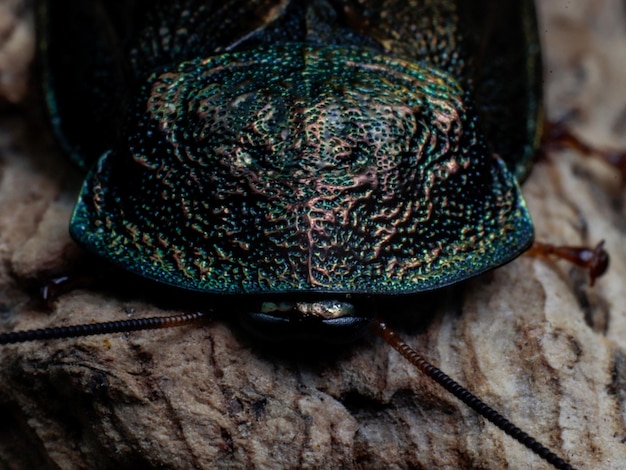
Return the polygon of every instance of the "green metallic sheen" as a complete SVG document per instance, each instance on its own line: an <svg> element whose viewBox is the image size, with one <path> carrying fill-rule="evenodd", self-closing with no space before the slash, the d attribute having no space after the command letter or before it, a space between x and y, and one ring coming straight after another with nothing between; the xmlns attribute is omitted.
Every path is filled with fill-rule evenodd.
<svg viewBox="0 0 626 470"><path fill-rule="evenodd" d="M356 1L142 2L67 0L65 10L52 1L45 4L44 74L53 125L64 146L81 166L90 168L71 222L71 234L80 244L128 270L163 283L211 293L417 293L459 282L511 261L531 244L534 231L517 182L527 176L540 124L539 54L532 2L473 2L449 1L393 2ZM91 89L76 78L60 84L60 56L76 55L75 73L85 73L79 58L96 53ZM97 36L93 46L76 46L60 32L59 19L69 10L87 22L76 27Z"/></svg>

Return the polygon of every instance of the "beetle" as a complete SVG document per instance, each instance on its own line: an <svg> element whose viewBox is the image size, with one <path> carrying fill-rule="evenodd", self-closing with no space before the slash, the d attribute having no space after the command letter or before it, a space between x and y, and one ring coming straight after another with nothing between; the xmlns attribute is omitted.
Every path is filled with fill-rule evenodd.
<svg viewBox="0 0 626 470"><path fill-rule="evenodd" d="M88 237L102 229L97 227L100 221L100 225L106 227L106 231L111 230L111 233L118 233L110 227L120 222L107 220L109 216L113 217L113 212L108 209L111 206L107 206L106 210L100 211L106 217L101 220L90 220L94 217L94 213L100 210L99 206L108 195L103 193L116 190L117 192L118 183L112 183L109 185L110 182L108 172L114 170L123 172L129 168L121 164L120 168L116 168L117 163L108 159L113 155L109 153L106 157L101 159L97 168L97 170L92 170L92 174L88 181L88 185L86 185L82 196L81 203L76 211L73 226L74 235L78 238L84 237ZM464 261L468 264L460 264L464 267L467 267L469 271L467 275L477 274L485 270L485 269L495 267L506 259L507 261L525 248L530 239L530 227L527 215L524 211L523 204L519 198L517 188L515 182L507 174L505 170L497 168L500 163L481 162L480 165L486 166L493 165L492 171L498 174L501 172L502 180L507 182L502 184L509 192L508 197L511 197L515 203L513 204L515 212L511 215L509 214L511 224L519 224L514 226L510 230L512 234L516 236L519 235L521 240L518 241L516 245L510 247L508 242L504 248L496 248L496 254L500 250L505 251L501 258L497 256L493 259L490 259L488 265L478 263L473 259L470 256L464 255L464 258L470 258L469 261ZM289 49L276 49L270 48L263 51L265 53L261 56L251 55L245 53L245 47L243 48L244 53L239 54L237 48L242 47L242 43L236 42L236 47L234 53L227 52L219 57L224 58L225 62L221 62L217 59L207 62L207 64L201 64L199 63L188 66L187 72L193 73L197 70L199 66L204 65L214 66L219 69L227 69L232 60L245 62L246 61L254 62L255 69L259 68L267 74L267 70L271 71L274 63L284 59L287 64L291 61L295 61L299 57L289 56ZM197 276L191 275L185 271L189 268L185 263L180 261L181 255L180 253L174 251L168 255L170 255L169 265L171 267L173 261L179 269L168 269L157 271L151 271L151 265L133 268L138 271L139 271L148 276L160 278L160 280L171 283L175 285L179 285L190 288L198 288L188 284L187 278L194 280L194 279L198 279ZM133 226L127 226L125 222L121 225L124 225L125 235L126 239L122 240L122 245L118 244L118 241L110 239L106 242L106 246L102 245L98 246L92 244L92 248L96 251L101 252L105 252L114 257L122 257L126 259L116 259L120 264L129 263L134 266L135 260L143 258L139 253L137 256L127 257L126 255L132 244L136 242L136 239L130 240L129 233L133 238L137 232L137 228ZM350 55L348 50L340 49L340 54L330 56L332 60L327 58L324 62L317 59L317 63L320 67L323 62L331 63L332 64L335 58L340 59L345 59L352 63L361 63L358 61L364 61L366 65L374 70L387 67L391 63L385 57L385 60L378 60L373 56L369 54ZM333 270L327 268L322 265L315 266L311 261L312 257L309 252L309 257L306 262L300 262L300 265L307 267L302 271L306 273L305 277L308 281L310 286L321 286L320 289L321 292L327 293L329 288L328 285L324 286L322 281L315 275L325 275L329 272L333 272ZM433 270L433 280L426 279L424 289L430 289L436 287L441 287L450 282L462 280L464 276L460 276L457 271L450 272L445 269L443 269L441 274ZM415 69L412 64L404 62L400 60L393 63L393 67L389 68L387 72L394 76L394 74L401 74L408 77L409 80L413 79L414 80L423 80L423 71ZM172 96L164 100L164 104L160 102L155 105L154 113L166 129L169 126L174 127L175 119L168 122L170 110L167 102L176 95L179 94L179 90L171 90ZM235 162L237 167L241 166L244 169L236 168L236 170L246 172L245 167L250 164L250 160L254 161L254 157L239 149L235 149L235 151L231 152L232 149L223 150L227 153L225 154L237 156ZM351 177L347 179L349 184L348 188L350 184L355 185L359 184L369 191L379 182L375 184L371 181L372 175L366 172L355 175L348 175ZM269 333L276 328L278 322L279 322L284 318L279 315L274 315L272 311L267 311L267 306L265 311L260 315L255 315L251 318L255 321L260 319L262 324L269 324L271 327ZM515 160L510 164L515 167L511 169L521 178L525 174L530 153L526 152L522 152L522 155L518 154L519 161ZM311 246L311 239L315 238L316 242L321 242L324 238L324 223L328 223L328 219L321 218L318 222L321 224L320 227L314 226L312 223L310 226L315 228L315 230L311 229L306 240ZM460 163L456 161L446 163L446 167L443 171L447 169L457 170L467 165L465 168L472 168L470 163L461 160ZM338 257L332 253L332 249L334 245L326 247L322 252L322 255L316 253L315 256L323 261L326 261L325 256L334 260ZM383 292L391 292L398 295L398 284L393 282L391 275L387 286L381 286ZM313 219L312 215L321 213L325 217L330 217L336 214L325 214L323 209L315 208L315 211L311 211L300 217L306 221L307 216L309 221ZM154 166L154 162L150 162L144 158L146 155L140 155L135 160L146 168L150 168L152 164L152 170L162 170ZM327 181L318 182L314 183L317 187L321 187L327 190L337 190L338 184L335 180L332 185ZM364 23L364 19L353 13L347 14L348 18L352 23L356 23L358 27L363 27ZM264 275L259 277L265 280L269 277L270 278L282 279L284 276L279 275L280 273L274 271L271 276L266 276L263 271L269 269L266 265L261 269L256 269ZM234 225L228 215L233 213L233 209L229 209L227 213L223 214L223 221L227 221L229 222L218 226L222 228ZM162 86L166 87L172 84L168 83L164 82L156 82L151 85L153 85L152 90L155 90L156 94L159 95L158 88ZM245 241L247 240L236 240L239 249L246 248L255 244ZM372 285L364 284L357 293L375 291ZM307 60L311 60L314 64L316 59L314 54L315 50L311 49L312 50L306 50L307 56ZM156 262L162 266L168 266L168 264L161 258L158 257L162 255L157 250L154 252L157 256ZM454 249L443 258L450 262L446 257L447 256L457 255L458 253L463 251L461 246ZM253 292L260 289L263 284L258 282L253 284L247 289ZM174 244L167 241L163 242L163 238L152 240L152 246L155 247L154 241L170 246L174 246ZM307 83L307 87L317 88L321 86L321 84L312 79L311 83ZM440 86L443 90L444 94L452 93L452 88L444 84ZM531 105L536 109L537 101L532 99L526 99L522 101ZM260 39L253 34L250 37L244 35L245 41L256 41ZM167 168L163 168L163 172L159 179L163 177L161 181L165 183L167 180ZM320 305L316 302L306 303L304 308L309 309ZM230 186L228 194L236 194L241 188L234 187ZM174 74L180 72L180 68L173 72L169 70L161 74L161 78L169 74ZM71 152L80 157L84 156L84 151L78 151L68 148ZM225 254L219 251L219 255L224 257L224 263L228 263L229 253ZM227 265L229 268L222 272L221 276L223 277L225 272L229 273L233 272L233 265ZM143 221L142 223L147 224L153 228L157 228L162 225ZM91 122L90 125L85 129L81 129L81 134L84 138L84 132L94 128ZM490 213L483 218L487 221L500 217L493 217L493 213ZM139 247L142 249L150 245L149 240L141 238L145 243ZM75 92L75 88L71 83L66 85L69 89L65 92ZM507 214L502 207L501 218L508 222ZM321 201L327 203L335 197L332 191L327 197L327 201ZM206 266L197 266L196 268L203 272L210 268ZM471 208L467 210L471 213L480 213L480 208L478 209ZM260 106L258 103L252 103L251 109L258 110ZM462 206L462 201L451 201L453 202L452 206ZM440 247L431 248L432 253L439 254ZM419 273L409 273L409 277L420 278ZM58 107L61 108L62 104L59 102L54 102L52 108ZM137 141L132 145L139 146L144 145L144 141ZM362 84L367 90L367 85L374 86L367 80ZM179 277L170 278L168 273L172 271ZM380 228L377 227L377 234L384 233L384 227ZM302 253L306 253L306 243L304 246L300 246L300 250ZM238 283L243 283L242 279L247 279L250 277L247 273L244 277L239 279ZM75 123L70 121L69 126L76 125L80 128L81 122ZM93 144L94 140L90 137L84 144ZM356 324L351 319L348 325L352 329ZM261 191L265 188L261 185L256 187L255 191ZM470 229L478 229L483 222L479 222L476 227L470 227ZM421 289L422 288L409 287L410 292ZM232 286L230 283L221 284L222 288ZM227 76L231 71L233 75L237 75L238 71L233 71L227 70ZM233 86L235 90L241 85L237 81ZM245 80L249 80L251 78L245 75L242 84L246 84ZM265 256L259 256L261 260L269 258L271 261L272 257ZM528 118L523 120L523 125L528 126ZM114 193L112 197L116 203L118 195ZM150 124L143 124L139 123L138 126L150 127ZM304 278L302 277L297 279L297 283L302 283ZM470 193L466 185L465 189L468 190L464 195L469 197ZM279 286L277 290L283 289L288 291L289 288ZM324 119L324 122L333 122L334 116L333 119ZM371 127L375 126L376 122L366 124ZM60 85L52 86L52 89L57 90ZM61 118L60 124L57 122L57 126L64 126ZM322 138L316 143L319 145L323 144ZM70 116L76 116L81 117L80 113L76 114L70 114ZM219 128L223 131L228 130L229 126L227 127ZM445 279L445 275L451 275L451 279ZM365 276L366 280L370 280L373 276ZM345 272L350 270L344 266L342 268ZM530 3L524 3L525 7L529 8ZM440 96L435 96L435 101L442 98ZM60 72L52 76L61 77ZM225 121L230 123L230 122L228 117L224 117ZM350 277L350 283L355 283L354 279ZM229 90L222 90L217 93L224 93ZM536 128L536 122L529 127ZM525 136L524 142L528 141L528 135ZM329 2L332 7L337 2ZM528 15L521 15L522 18L528 18ZM390 162L383 162L382 165L388 165ZM353 80L352 75L346 79L349 80ZM156 191L151 188L145 192ZM83 242L88 244L90 243L83 238ZM117 100L113 100L113 105L115 106ZM172 215L172 213L166 211L168 216ZM290 4L293 8L297 9L298 7ZM91 228L84 228L91 224L92 224ZM103 189L102 193L96 192L101 189ZM281 199L276 197L275 201L279 201ZM500 162L496 158L493 162ZM79 74L74 74L79 77L83 76ZM533 130L532 128L530 133L534 135ZM112 82L115 83L117 79L113 79ZM248 105L251 103L245 103L244 99L244 105ZM495 185L490 188L495 190ZM111 77L107 77L107 81L111 79ZM120 249L120 245L124 247L124 249ZM296 217L295 221L301 220ZM85 207L91 205L89 208L85 209ZM337 267L338 272L342 270ZM232 251L229 256L232 258ZM259 58L263 62L259 63ZM532 71L532 66L528 68ZM254 73L259 73L256 69ZM252 137L247 137L252 141ZM309 175L309 181L313 181L311 179ZM482 181L481 176L478 181ZM469 185L470 187L479 185ZM352 210L352 205L348 207ZM345 289L345 285L343 285L342 289ZM263 34L267 33L264 29ZM326 254L330 251L331 255ZM278 221L280 227L281 221ZM460 261L454 261L453 264ZM137 60L141 61L142 57ZM216 259L215 257L209 258L212 259ZM440 280L443 275L444 279ZM51 43L49 47L53 47ZM536 69L532 72L536 73ZM62 88L60 92L64 92ZM67 147L67 139L65 139ZM252 175L256 177L260 175ZM480 193L478 189L476 193ZM239 209L240 213L243 209ZM138 233L142 233L140 229ZM510 248L510 252L506 250ZM290 288L294 288L292 284ZM156 101L159 101L158 96ZM152 133L152 130L147 131ZM60 137L63 137L62 132ZM331 324L333 319L330 319ZM311 56L307 54L312 53ZM438 76L435 78L442 78ZM134 200L133 203L138 202ZM148 233L144 231L143 234ZM490 193L488 196L492 196ZM250 224L252 227L254 224ZM259 261L257 258L257 264ZM433 282L430 284L427 282ZM408 83L413 83L409 81ZM287 98L292 98L288 96ZM332 132L330 134L332 137ZM309 290L314 291L314 289Z"/></svg>

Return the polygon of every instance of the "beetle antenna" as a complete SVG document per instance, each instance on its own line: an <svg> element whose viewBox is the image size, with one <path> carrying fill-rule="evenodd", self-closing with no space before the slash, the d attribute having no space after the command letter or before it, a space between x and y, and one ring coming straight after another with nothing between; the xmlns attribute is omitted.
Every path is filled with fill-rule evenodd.
<svg viewBox="0 0 626 470"><path fill-rule="evenodd" d="M505 418L455 381L442 371L431 364L422 356L405 343L394 330L390 329L383 321L375 320L372 326L374 332L382 338L405 358L424 374L489 421L510 436L528 448L537 455L559 470L573 470L573 467L546 447Z"/></svg>
<svg viewBox="0 0 626 470"><path fill-rule="evenodd" d="M161 317L153 317L87 324L74 325L59 327L27 330L5 333L0 333L0 345L10 344L51 339L72 338L86 336L145 330L169 328L176 327L198 322L205 318L205 314L200 312L194 313L184 313Z"/></svg>

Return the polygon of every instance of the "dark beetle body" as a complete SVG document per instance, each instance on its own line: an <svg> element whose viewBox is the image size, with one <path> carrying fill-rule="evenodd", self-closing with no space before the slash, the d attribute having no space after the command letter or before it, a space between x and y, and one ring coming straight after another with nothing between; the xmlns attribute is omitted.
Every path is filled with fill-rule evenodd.
<svg viewBox="0 0 626 470"><path fill-rule="evenodd" d="M42 13L45 88L55 131L66 150L89 172L71 222L71 234L80 244L131 272L178 287L210 293L252 294L392 294L424 292L455 283L502 265L523 252L532 241L532 225L518 186L529 170L540 128L540 59L533 3L486 1L344 2L338 1L95 1L44 2Z"/></svg>

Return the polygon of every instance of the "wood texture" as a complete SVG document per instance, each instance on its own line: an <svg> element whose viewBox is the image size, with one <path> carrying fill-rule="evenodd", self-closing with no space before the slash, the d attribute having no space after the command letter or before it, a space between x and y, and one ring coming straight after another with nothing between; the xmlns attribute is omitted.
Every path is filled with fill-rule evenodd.
<svg viewBox="0 0 626 470"><path fill-rule="evenodd" d="M313 350L298 354L278 348L269 350L239 334L231 325L217 320L206 327L10 346L0 350L0 468L425 468L549 468L536 457L426 381L379 339L370 338L334 351ZM562 262L523 257L489 275L468 283L463 291L445 292L437 307L417 303L411 307L416 316L433 316L425 327L406 326L400 330L409 343L528 432L581 468L620 469L626 461L626 300L625 190L614 170L570 151L553 153L536 165L524 188L540 240L563 244L593 244L603 238L612 257L610 272L591 289L584 274ZM114 285L75 290L58 298L50 313L38 307L30 287L67 270L82 262L102 269L73 245L67 234L68 220L81 177L53 145L34 92L19 104L0 106L0 327L1 331L167 314L150 300L150 290ZM544 0L539 3L545 54L548 115L553 118L569 116L572 127L589 141L602 146L626 148L626 11L619 0ZM9 45L7 24L33 32L27 10L17 8L12 21L0 21L0 57ZM13 64L0 61L0 76L18 69L32 51L32 37ZM169 303L185 308L185 294ZM3 0L0 9L15 3Z"/></svg>

